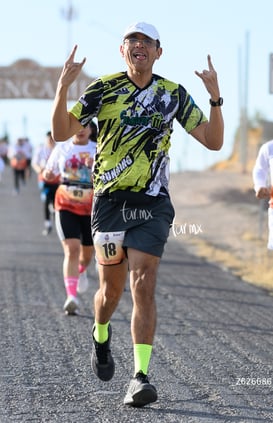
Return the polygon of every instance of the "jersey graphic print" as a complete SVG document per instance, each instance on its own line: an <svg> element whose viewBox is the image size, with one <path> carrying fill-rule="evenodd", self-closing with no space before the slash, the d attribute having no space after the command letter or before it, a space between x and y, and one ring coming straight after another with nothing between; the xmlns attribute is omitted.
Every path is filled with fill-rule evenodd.
<svg viewBox="0 0 273 423"><path fill-rule="evenodd" d="M62 182L66 184L85 185L85 187L91 188L92 184L91 183L90 169L85 164L90 157L88 152L78 153L78 158L74 153L72 157L66 160L62 176Z"/></svg>
<svg viewBox="0 0 273 423"><path fill-rule="evenodd" d="M69 210L77 214L89 214L91 211L92 189L91 178L91 173L89 168L85 164L90 157L88 152L82 152L77 154L79 155L73 154L70 158L65 161L64 168L62 174L62 179L60 187L58 188L56 201L58 204L58 208Z"/></svg>
<svg viewBox="0 0 273 423"><path fill-rule="evenodd" d="M169 173L169 159L170 137L173 130L173 120L175 119L189 132L207 119L183 87L154 74L150 85L143 89L139 88L132 83L125 72L101 78L90 84L85 93L70 111L84 126L96 115L99 125L99 134L94 174L94 189L97 194L119 190L143 191L150 195L156 196L160 193L166 193L168 189Z"/></svg>
<svg viewBox="0 0 273 423"><path fill-rule="evenodd" d="M95 155L96 147L96 143L90 142L86 145L74 145L72 140L56 145L46 165L47 169L51 169L53 173L60 176L60 183L55 196L55 210L67 210L80 215L87 215L91 213L93 191L92 184L92 162Z"/></svg>

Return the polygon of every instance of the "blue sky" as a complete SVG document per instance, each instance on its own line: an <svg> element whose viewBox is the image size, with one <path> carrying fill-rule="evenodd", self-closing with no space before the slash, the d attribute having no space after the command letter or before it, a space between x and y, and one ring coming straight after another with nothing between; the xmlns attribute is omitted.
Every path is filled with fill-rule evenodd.
<svg viewBox="0 0 273 423"><path fill-rule="evenodd" d="M221 2L217 0L196 1L170 0L163 2L152 0L138 0L134 2L118 1L92 2L88 0L49 0L42 2L35 0L11 0L2 5L1 11L0 42L0 66L7 66L22 58L32 59L44 66L62 66L67 56L68 49L77 43L78 47L77 60L88 57L84 69L86 73L94 77L125 69L125 64L119 53L119 47L125 27L132 22L139 20L154 24L160 33L163 50L163 55L154 67L154 72L180 83L188 90L205 114L209 114L209 96L201 80L193 72L207 68L207 54L211 54L213 63L217 71L222 96L224 100L223 112L225 123L225 143L221 152L208 152L177 125L172 140L171 158L172 170L202 169L229 156L232 150L235 133L240 121L240 110L245 100L249 117L253 118L256 112L273 121L273 94L269 94L269 56L273 51L273 0L262 0L258 2L236 1ZM25 100L0 100L0 135L6 127L13 143L18 136L27 135L34 145L42 142L50 124L51 101ZM62 14L71 2L78 16L69 24Z"/></svg>

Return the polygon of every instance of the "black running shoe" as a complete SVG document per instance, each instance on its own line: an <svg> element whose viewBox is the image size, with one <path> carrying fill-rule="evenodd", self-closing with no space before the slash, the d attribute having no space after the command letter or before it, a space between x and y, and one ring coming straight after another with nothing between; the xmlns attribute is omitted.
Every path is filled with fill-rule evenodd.
<svg viewBox="0 0 273 423"><path fill-rule="evenodd" d="M140 371L130 382L128 390L124 400L124 404L136 407L142 407L157 400L157 392L154 386L150 384L147 376Z"/></svg>
<svg viewBox="0 0 273 423"><path fill-rule="evenodd" d="M110 346L112 333L111 325L109 323L108 332L108 340L103 343L98 343L95 339L93 334L93 348L91 356L91 365L93 370L97 377L103 381L109 381L113 377L115 370L115 366L113 358L111 354ZM95 327L94 325L93 332L94 334Z"/></svg>

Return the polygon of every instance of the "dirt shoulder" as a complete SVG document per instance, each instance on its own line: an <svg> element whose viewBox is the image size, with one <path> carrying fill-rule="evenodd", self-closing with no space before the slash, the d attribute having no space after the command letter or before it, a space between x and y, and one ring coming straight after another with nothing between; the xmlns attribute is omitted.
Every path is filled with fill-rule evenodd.
<svg viewBox="0 0 273 423"><path fill-rule="evenodd" d="M267 250L267 205L257 200L254 193L251 174L246 174L224 170L209 170L200 172L184 172L171 174L170 188L172 200L176 213L174 224L172 228L171 236L182 242L189 251L209 261L213 261L230 270L244 280L273 291L273 252Z"/></svg>

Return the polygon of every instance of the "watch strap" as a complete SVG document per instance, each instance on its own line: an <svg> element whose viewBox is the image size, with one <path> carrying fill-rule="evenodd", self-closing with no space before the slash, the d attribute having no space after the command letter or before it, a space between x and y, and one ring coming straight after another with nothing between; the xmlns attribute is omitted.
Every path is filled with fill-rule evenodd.
<svg viewBox="0 0 273 423"><path fill-rule="evenodd" d="M222 97L218 97L220 98L216 101L213 101L211 98L209 101L211 106L213 107L222 106L223 102L223 98Z"/></svg>

